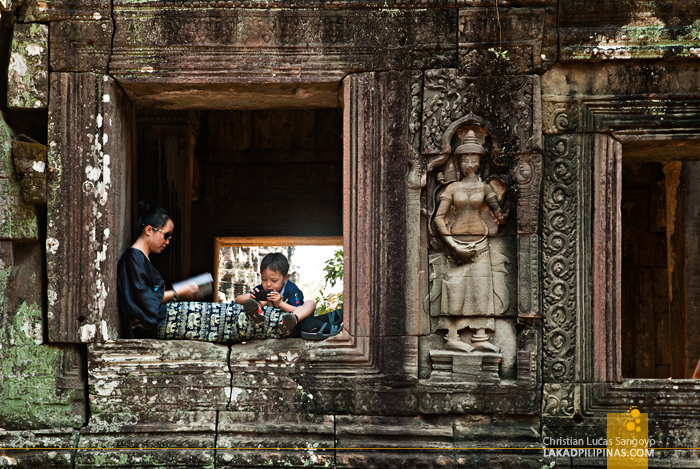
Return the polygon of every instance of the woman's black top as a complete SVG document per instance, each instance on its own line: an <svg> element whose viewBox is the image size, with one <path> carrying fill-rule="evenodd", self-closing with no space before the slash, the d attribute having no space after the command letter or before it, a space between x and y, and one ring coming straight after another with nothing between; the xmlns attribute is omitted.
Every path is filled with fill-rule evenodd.
<svg viewBox="0 0 700 469"><path fill-rule="evenodd" d="M162 277L142 251L135 248L130 248L120 258L118 264L117 280L119 309L123 318L131 324L137 319L149 332L149 336L155 337L155 333L167 315L166 306L162 302L165 290Z"/></svg>

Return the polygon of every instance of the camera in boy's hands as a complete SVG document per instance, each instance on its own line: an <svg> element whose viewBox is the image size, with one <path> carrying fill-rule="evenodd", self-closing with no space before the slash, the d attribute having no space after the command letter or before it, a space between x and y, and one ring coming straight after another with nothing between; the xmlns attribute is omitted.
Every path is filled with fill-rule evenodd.
<svg viewBox="0 0 700 469"><path fill-rule="evenodd" d="M273 290L257 290L255 293L255 297L256 301L268 301L268 294L273 292Z"/></svg>

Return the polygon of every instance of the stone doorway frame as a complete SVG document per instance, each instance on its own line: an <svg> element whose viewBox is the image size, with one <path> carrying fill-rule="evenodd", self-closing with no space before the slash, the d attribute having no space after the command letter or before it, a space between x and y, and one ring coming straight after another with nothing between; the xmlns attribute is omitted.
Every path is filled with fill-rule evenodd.
<svg viewBox="0 0 700 469"><path fill-rule="evenodd" d="M602 64L597 73L610 75L609 83L598 83L579 94L575 92L543 94L545 141L545 173L543 197L543 248L545 265L563 251L567 254L566 268L561 270L544 269L544 286L559 282L561 290L543 287L545 384L543 419L546 434L558 426L567 427L571 437L571 417L581 424L573 432L579 435L595 434L597 428L605 425L607 412L624 412L634 405L653 416L656 411L672 419L700 416L700 407L696 395L697 381L686 379L623 379L621 372L621 327L620 316L621 244L620 208L621 196L621 161L625 154L624 145L665 145L680 152L682 147L700 149L700 97L692 87L700 72L697 67L679 68L671 75L645 87L614 75L641 74L636 68L616 69L616 64ZM563 82L564 74L575 73L562 68L553 72L552 89ZM570 292L574 300L562 305L560 300L562 291ZM588 79L586 75L572 80L572 91ZM644 71L665 75L652 64ZM677 154L675 160L687 159L690 152Z"/></svg>

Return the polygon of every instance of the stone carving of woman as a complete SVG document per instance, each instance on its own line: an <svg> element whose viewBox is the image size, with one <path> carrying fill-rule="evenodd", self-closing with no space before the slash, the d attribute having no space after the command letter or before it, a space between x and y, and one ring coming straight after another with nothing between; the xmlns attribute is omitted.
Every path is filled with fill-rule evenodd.
<svg viewBox="0 0 700 469"><path fill-rule="evenodd" d="M437 231L453 255L454 262L446 269L442 278L442 293L439 328L448 330L445 344L447 349L470 353L475 348L498 352L499 348L489 342L486 330L495 330L495 318L508 309L508 294L505 281L507 258L495 250L488 238L498 232L498 225L506 221L509 211L501 212L497 194L491 185L481 180L479 173L481 158L487 153L479 142L473 130L468 130L466 136L460 135L462 143L454 152L461 179L448 184L446 188L439 196L439 203L435 217ZM466 327L473 329L472 346L460 339L459 330Z"/></svg>

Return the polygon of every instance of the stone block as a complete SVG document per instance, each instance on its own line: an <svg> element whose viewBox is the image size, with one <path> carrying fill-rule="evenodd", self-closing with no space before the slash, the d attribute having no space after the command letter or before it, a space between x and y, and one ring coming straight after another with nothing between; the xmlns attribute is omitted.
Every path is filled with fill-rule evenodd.
<svg viewBox="0 0 700 469"><path fill-rule="evenodd" d="M24 23L39 22L45 23L66 20L75 20L84 21L91 20L98 21L102 19L106 20L110 18L110 0L24 0L22 9L20 13L20 21Z"/></svg>
<svg viewBox="0 0 700 469"><path fill-rule="evenodd" d="M186 415L192 412L212 412L225 409L230 399L231 379L228 361L229 348L224 345L193 341L122 340L88 346L89 397L92 417L89 424L99 428L113 423L126 422L130 425L149 422L151 414L168 415Z"/></svg>
<svg viewBox="0 0 700 469"><path fill-rule="evenodd" d="M489 415L476 415L455 416L455 445L459 448L464 448L485 446L490 447L508 447L515 448L538 447L542 444L539 420L537 416Z"/></svg>
<svg viewBox="0 0 700 469"><path fill-rule="evenodd" d="M42 310L43 298L43 254L39 244L18 244L10 248L12 258L8 260L14 264L7 267L5 281L5 289L0 296L0 303L3 309L3 320L0 326L0 344L15 346L39 345L43 343L45 332L43 326Z"/></svg>
<svg viewBox="0 0 700 469"><path fill-rule="evenodd" d="M83 426L86 412L84 398L85 379L82 369L82 360L79 348L72 346L39 345L41 346L4 346L0 351L2 366L2 400L0 404L0 427L10 430L22 430L76 427Z"/></svg>
<svg viewBox="0 0 700 469"><path fill-rule="evenodd" d="M0 1L0 11L12 11L23 4L24 0L4 0Z"/></svg>
<svg viewBox="0 0 700 469"><path fill-rule="evenodd" d="M106 73L110 56L113 25L112 21L79 21L72 20L51 23L50 36L51 45L50 54L51 71L58 71Z"/></svg>
<svg viewBox="0 0 700 469"><path fill-rule="evenodd" d="M7 104L10 109L45 109L48 105L48 56L49 52L48 41L49 30L48 25L38 24L16 24L14 28L8 73Z"/></svg>
<svg viewBox="0 0 700 469"><path fill-rule="evenodd" d="M113 467L126 468L159 467L174 468L178 467L199 468L213 468L216 436L216 412L191 412L185 413L173 412L153 412L148 424L138 423L128 415L115 414L112 421L108 423L95 421L80 429L80 438L75 455L75 468L102 468Z"/></svg>
<svg viewBox="0 0 700 469"><path fill-rule="evenodd" d="M556 8L503 8L485 7L477 8L472 7L459 10L459 69L461 74L467 76L501 75L542 73L558 59L557 42L557 30L556 26L557 16Z"/></svg>
<svg viewBox="0 0 700 469"><path fill-rule="evenodd" d="M411 467L441 468L458 467L454 462L453 423L452 418L447 416L434 418L416 417L348 416L337 416L335 425L336 431L336 467L396 467L400 466Z"/></svg>
<svg viewBox="0 0 700 469"><path fill-rule="evenodd" d="M334 416L277 413L271 414L252 412L221 412L218 419L216 465L221 468L262 466L325 467L333 466L335 461Z"/></svg>
<svg viewBox="0 0 700 469"><path fill-rule="evenodd" d="M135 10L130 1L114 3L115 32L114 51L110 64L110 73L132 93L131 97L144 103L172 106L177 101L177 107L221 108L222 95L212 95L211 103L202 104L202 94L189 87L182 87L186 83L251 83L262 69L269 70L272 77L287 84L313 81L338 84L346 74L367 70L404 70L456 66L456 46L457 10L449 8L409 9L386 10L382 9L316 8L305 10L298 7L266 10L257 8L220 7L214 4L185 3L183 7L163 10L160 5L151 4ZM158 96L147 82L155 78L160 81L159 88L166 87L173 92ZM255 47L259 54L249 54L250 47ZM222 62L221 53L229 58Z"/></svg>
<svg viewBox="0 0 700 469"><path fill-rule="evenodd" d="M18 468L60 468L69 469L73 467L73 448L77 440L78 432L69 427L69 428L14 431L6 431L0 430L0 449L3 453L0 457L0 466L9 466Z"/></svg>
<svg viewBox="0 0 700 469"><path fill-rule="evenodd" d="M700 16L693 2L684 1L672 2L612 2L605 0L567 0L562 2L559 12L559 27L560 59L564 61L654 59L659 58L685 58L696 59L698 55L698 20Z"/></svg>
<svg viewBox="0 0 700 469"><path fill-rule="evenodd" d="M0 239L5 239L21 241L37 240L37 224L35 207L22 201L21 194L21 186L15 172L12 155L12 141L14 134L3 119L0 123Z"/></svg>

